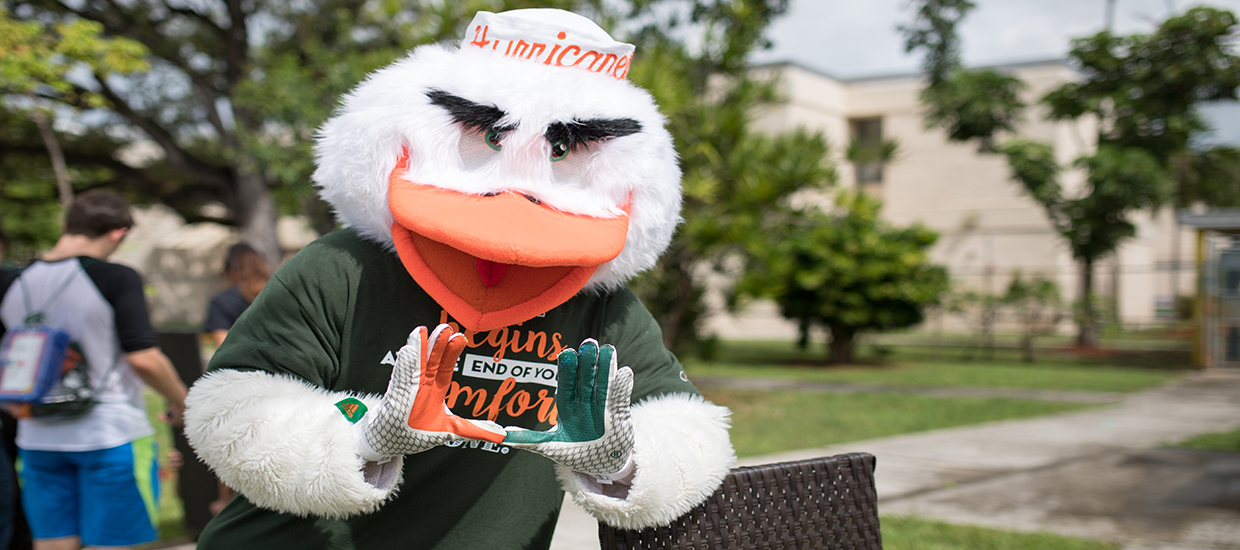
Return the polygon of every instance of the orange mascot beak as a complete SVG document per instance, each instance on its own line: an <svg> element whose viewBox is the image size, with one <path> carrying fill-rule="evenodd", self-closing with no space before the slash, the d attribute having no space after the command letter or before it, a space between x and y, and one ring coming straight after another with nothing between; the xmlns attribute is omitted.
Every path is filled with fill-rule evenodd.
<svg viewBox="0 0 1240 550"><path fill-rule="evenodd" d="M583 288L597 268L619 255L625 245L629 221L627 204L622 214L613 218L598 218L559 211L526 196L508 190L490 197L437 188L409 181L406 176L407 152L401 154L389 180L389 206L395 220L392 229L393 242L404 266L418 284L456 320L472 331L485 331L522 322L546 312L568 300Z"/></svg>

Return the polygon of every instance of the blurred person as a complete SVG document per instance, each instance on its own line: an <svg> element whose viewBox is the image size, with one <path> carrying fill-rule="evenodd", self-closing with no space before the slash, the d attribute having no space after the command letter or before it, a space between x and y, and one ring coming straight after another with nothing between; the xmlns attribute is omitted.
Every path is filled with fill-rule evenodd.
<svg viewBox="0 0 1240 550"><path fill-rule="evenodd" d="M7 251L11 245L11 241L7 234L3 229L3 218L0 218L0 269L5 269L9 267L9 264L6 259L6 255Z"/></svg>
<svg viewBox="0 0 1240 550"><path fill-rule="evenodd" d="M0 270L8 270L15 269L19 266L7 258L7 253L12 244L11 238L8 235L3 229L3 218L0 216Z"/></svg>
<svg viewBox="0 0 1240 550"><path fill-rule="evenodd" d="M250 246L244 243L238 243L229 248L225 261L223 277L231 286L215 295L210 302L203 330L209 335L216 347L220 346L235 322L254 300L270 278L270 270L266 262L260 254ZM212 516L217 515L236 493L224 483L218 482L218 498L209 504L209 510Z"/></svg>
<svg viewBox="0 0 1240 550"><path fill-rule="evenodd" d="M230 248L226 257L223 275L231 287L215 295L210 302L203 332L208 333L216 347L222 343L228 331L240 316L251 304L270 278L270 269L261 255L250 246L244 243L237 243Z"/></svg>
<svg viewBox="0 0 1240 550"><path fill-rule="evenodd" d="M83 415L72 419L19 418L17 436L21 467L22 503L38 550L79 549L84 545L124 548L156 540L158 502L158 465L155 432L147 418L142 386L145 382L167 400L169 417L174 424L181 424L186 389L167 357L158 349L145 302L141 277L134 269L106 261L117 248L134 223L126 200L111 193L93 192L80 195L67 211L62 234L52 249L23 270L0 275L0 331L22 325L32 304L40 304L49 324L65 330L81 346L98 403Z"/></svg>
<svg viewBox="0 0 1240 550"><path fill-rule="evenodd" d="M12 459L14 452L8 448L9 439L8 434L15 420L10 417L4 414L0 419L0 429L4 434L4 445L0 446L0 549L8 549L15 525L16 515L15 508L20 508L16 505L16 472ZM2 218L0 220L0 278L4 277L3 269L5 254L10 242L3 230Z"/></svg>
<svg viewBox="0 0 1240 550"><path fill-rule="evenodd" d="M20 502L20 488L17 482L17 472L14 460L17 454L16 439L16 419L0 408L0 549L19 550L29 550L32 546L30 534ZM6 254L11 244L11 240L3 229L3 220L0 218L0 280L4 279L6 272L12 270L12 264L7 261Z"/></svg>

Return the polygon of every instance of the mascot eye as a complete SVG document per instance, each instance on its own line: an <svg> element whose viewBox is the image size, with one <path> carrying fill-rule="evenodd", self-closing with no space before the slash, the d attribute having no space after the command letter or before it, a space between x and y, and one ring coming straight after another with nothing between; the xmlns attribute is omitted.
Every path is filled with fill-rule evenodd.
<svg viewBox="0 0 1240 550"><path fill-rule="evenodd" d="M568 154L569 150L567 145L563 140L558 140L551 143L551 160L552 162L563 160Z"/></svg>
<svg viewBox="0 0 1240 550"><path fill-rule="evenodd" d="M493 150L498 151L502 149L501 141L504 134L494 129L493 129L486 132L484 139L487 145Z"/></svg>

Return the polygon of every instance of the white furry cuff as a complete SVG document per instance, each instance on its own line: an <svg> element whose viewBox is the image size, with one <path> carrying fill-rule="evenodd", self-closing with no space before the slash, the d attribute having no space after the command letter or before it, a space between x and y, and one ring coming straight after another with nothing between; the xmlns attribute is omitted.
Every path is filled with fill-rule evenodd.
<svg viewBox="0 0 1240 550"><path fill-rule="evenodd" d="M646 400L633 406L632 411L635 440L632 458L635 469L626 497L618 498L600 492L616 493L613 487L602 488L567 468L557 467L557 473L563 487L581 507L601 521L620 528L637 529L668 524L702 502L717 489L736 460L728 434L730 412L726 408L712 404L699 397L686 394L671 394Z"/></svg>
<svg viewBox="0 0 1240 550"><path fill-rule="evenodd" d="M374 511L391 497L400 481L403 456L382 464L369 463L356 453L355 428L334 404L350 396L361 400L371 409L378 405L379 397L325 391L299 379L257 371L218 370L207 374L192 386L186 399L185 434L199 456L215 471L221 481L240 492L258 506L301 516L311 515L338 518Z"/></svg>

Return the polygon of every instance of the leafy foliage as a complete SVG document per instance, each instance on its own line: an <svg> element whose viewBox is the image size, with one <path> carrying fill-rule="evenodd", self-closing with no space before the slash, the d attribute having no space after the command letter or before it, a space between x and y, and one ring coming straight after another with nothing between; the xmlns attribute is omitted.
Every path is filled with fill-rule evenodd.
<svg viewBox="0 0 1240 550"><path fill-rule="evenodd" d="M917 14L913 24L899 26L898 30L906 36L905 51L926 50L923 65L929 79L930 86L934 86L944 81L959 68L959 39L955 30L956 26L976 5L968 0L922 0L909 3L916 6Z"/></svg>
<svg viewBox="0 0 1240 550"><path fill-rule="evenodd" d="M37 21L23 21L12 18L6 8L0 5L0 92L7 94L26 94L59 99L67 103L96 107L103 106L106 102L101 96L79 87L70 80L69 72L84 68L102 74L126 74L145 71L150 67L145 58L147 50L141 43L124 38L103 37L104 26L97 22L86 20L70 20L57 22L49 27Z"/></svg>
<svg viewBox="0 0 1240 550"><path fill-rule="evenodd" d="M854 164L875 163L885 164L892 161L897 156L899 149L899 142L893 139L882 140L875 143L867 143L853 138L849 143L845 153L845 159Z"/></svg>
<svg viewBox="0 0 1240 550"><path fill-rule="evenodd" d="M1132 146L1149 151L1161 159L1186 147L1191 136L1206 127L1195 107L1201 102L1236 98L1236 89L1240 84L1240 60L1230 51L1230 38L1237 21L1232 13L1207 7L1199 7L1165 21L1151 34L1116 36L1106 32L1073 41L1069 57L1086 78L1081 82L1067 83L1044 98L1053 119L1075 119L1087 114L1095 115L1102 123L1099 135L1103 141L1125 147Z"/></svg>
<svg viewBox="0 0 1240 550"><path fill-rule="evenodd" d="M62 135L72 167L111 170L126 188L170 205L189 221L215 221L239 226L243 238L270 255L273 248L275 211L309 214L321 231L333 228L332 215L311 189L313 131L330 115L339 97L372 70L385 65L418 44L455 39L476 10L497 11L534 6L571 9L588 15L608 27L625 22L616 36L639 47L629 79L653 92L667 118L684 171L685 218L671 247L652 274L633 285L664 326L667 343L682 351L698 347L705 310L704 275L738 253L743 257L753 236L780 222L794 192L829 186L835 174L824 162L826 147L821 135L802 132L773 136L752 132L749 121L756 107L778 101L775 84L748 74L747 54L768 44L762 35L772 19L787 10L787 0L637 0L613 4L598 0L471 0L466 2L333 0L299 2L211 0L188 5L170 0L139 0L127 3L70 2L66 0L14 0L21 21L87 22L101 27L104 35L131 38L150 50L151 71L122 80L95 78L86 85L108 100L107 121L114 126L94 155L78 150L79 140ZM138 167L126 167L114 159L123 145L145 139L161 150ZM206 204L222 204L228 212L220 218L204 214Z"/></svg>
<svg viewBox="0 0 1240 550"><path fill-rule="evenodd" d="M22 21L13 19L5 7L0 6L0 95L12 98L9 108L21 110L38 128L38 136L51 162L52 172L62 208L67 208L73 197L73 184L61 143L53 131L54 106L59 103L63 110L99 108L109 105L105 97L74 82L71 75L76 72L92 72L100 77L144 71L150 67L145 59L147 50L140 43L124 38L110 38L102 36L103 26L93 21L75 20L58 22L49 26L39 21ZM28 202L36 201L40 193L19 192L20 197ZM29 246L26 231L19 231L19 245ZM51 209L45 204L38 204L34 210L47 214Z"/></svg>
<svg viewBox="0 0 1240 550"><path fill-rule="evenodd" d="M1202 203L1217 207L1240 207L1240 149L1230 146L1219 145L1203 151L1185 150L1172 154L1169 161L1170 176L1175 183L1175 195L1172 202L1178 207L1186 207L1193 204Z"/></svg>
<svg viewBox="0 0 1240 550"><path fill-rule="evenodd" d="M925 307L937 302L948 287L947 271L928 262L927 251L938 237L930 230L917 226L901 229L891 227L879 218L880 204L862 193L841 192L837 199L837 212L830 216L810 209L801 220L768 234L760 255L765 268L749 273L742 283L742 289L752 295L773 297L784 317L799 321L802 345L807 342L809 328L817 324L831 332L830 361L834 363L851 363L854 337L864 331L904 328L922 322Z"/></svg>
<svg viewBox="0 0 1240 550"><path fill-rule="evenodd" d="M1025 362L1034 362L1033 344L1036 337L1052 334L1064 316L1063 303L1058 286L1054 281L1041 276L1034 276L1027 281L1018 270L1014 275L1002 299L1002 303L1011 309L1020 328L1022 357Z"/></svg>
<svg viewBox="0 0 1240 550"><path fill-rule="evenodd" d="M47 157L47 151L40 143L40 130L25 112L17 112L0 105L0 173L5 174L0 179L0 228L12 239L11 249L6 252L9 259L24 262L54 244L60 232L61 207L57 200L57 188L54 183L53 168ZM115 172L101 167L76 164L69 174L76 190L82 191L106 185L118 176ZM92 151L104 137L91 133L83 136L75 136L66 146Z"/></svg>
<svg viewBox="0 0 1240 550"><path fill-rule="evenodd" d="M995 350L995 329L1000 315L1001 297L974 289L954 289L946 296L944 310L963 319L977 341L966 350L965 359L973 359L975 351L980 350L982 356L987 359L993 359Z"/></svg>
<svg viewBox="0 0 1240 550"><path fill-rule="evenodd" d="M670 247L653 270L633 283L633 288L662 324L665 343L679 352L707 352L701 324L707 314L705 280L708 272L725 270L730 259L740 259L742 270L753 257L749 252L754 241L793 216L790 197L801 191L827 188L834 180L834 170L825 162L827 147L822 135L800 130L774 136L753 131L750 121L756 108L778 101L774 83L749 74L745 60L749 52L762 45L761 34L772 18L786 10L786 1L746 0L735 2L673 2L638 4L635 17L649 16L654 7L686 6L687 19L655 19L632 37L642 55L638 56L628 78L653 93L666 117L681 160L684 196L683 221ZM700 28L702 43L692 48L682 34Z"/></svg>
<svg viewBox="0 0 1240 550"><path fill-rule="evenodd" d="M979 148L987 153L993 149L993 137L1002 132L1012 132L1020 119L1024 105L1020 99L1020 93L1027 87L1019 79L988 70L967 71L961 70L953 73L947 78L924 88L921 94L921 101L930 107L924 118L929 127L942 127L953 141L980 140Z"/></svg>
<svg viewBox="0 0 1240 550"><path fill-rule="evenodd" d="M952 85L953 80L985 82L977 73L956 70L958 59L938 57L932 50L925 61L946 77L932 81L921 98L931 107L927 122L947 128L950 140L977 141L981 151L1005 154L1014 178L1046 211L1057 231L1065 238L1082 271L1082 304L1093 304L1092 266L1136 233L1129 216L1140 210L1153 210L1172 202L1182 207L1197 201L1230 206L1240 197L1240 154L1225 146L1200 152L1189 147L1195 136L1208 129L1196 108L1201 102L1235 98L1240 81L1240 59L1229 50L1230 35L1237 21L1230 12L1200 6L1163 22L1153 33L1118 37L1107 31L1074 41L1068 58L1083 74L1082 81L1067 83L1043 97L1051 120L1096 119L1098 130L1096 151L1075 161L1087 174L1086 185L1076 193L1067 194L1059 182L1061 171L1050 145L1019 138L994 146L997 132L1010 132L1023 107L1015 94L1000 93L985 86ZM1079 343L1095 347L1098 338L1092 305L1081 311ZM954 40L954 26L923 26L943 35L938 41ZM929 39L906 32L910 51ZM945 0L920 0L923 10L942 4Z"/></svg>
<svg viewBox="0 0 1240 550"><path fill-rule="evenodd" d="M109 104L92 118L91 127L109 126L113 142L103 158L66 148L68 163L127 171L119 185L136 195L154 198L176 209L188 221L215 221L239 227L244 238L274 261L276 255L275 218L278 211L312 214L320 231L334 226L329 210L317 199L308 181L314 159L310 151L313 130L330 114L338 98L369 71L388 63L415 45L455 37L471 15L481 9L495 11L532 5L529 1L403 2L355 0L313 0L306 2L210 0L188 4L166 0L140 0L122 3L49 0L16 0L10 3L20 24L87 25L110 39L124 38L147 47L151 70L125 78L103 78L101 70L87 71L73 91L92 90ZM117 154L125 145L143 141L155 144L159 151L122 170ZM595 6L595 1L539 2L541 7ZM221 217L206 215L204 205L222 204L227 212Z"/></svg>
<svg viewBox="0 0 1240 550"><path fill-rule="evenodd" d="M664 324L670 341L696 343L703 299L701 273L717 265L729 250L738 250L749 233L774 218L789 194L802 186L824 187L833 175L821 162L826 151L820 137L803 133L791 137L755 136L748 128L752 108L777 100L773 85L747 75L747 54L766 44L762 36L771 19L787 10L787 0L639 0L611 4L598 0L470 0L466 2L334 0L300 2L209 0L188 5L168 0L139 0L127 3L72 2L60 0L15 0L12 4L21 21L89 22L102 26L104 35L129 37L149 47L152 70L121 81L96 78L87 84L112 103L106 113L113 141L97 155L86 156L67 135L69 165L100 167L122 173L115 153L127 143L145 139L158 145L161 153L124 172L124 187L170 205L189 221L216 221L241 227L243 236L264 251L274 247L274 213L308 213L321 231L333 227L332 215L311 189L313 131L330 115L338 98L365 75L422 43L455 39L474 12L539 7L574 9L610 27L625 22L616 38L637 44L639 53L629 79L653 92L668 119L686 176L685 223L655 275L636 286ZM225 205L228 214L217 218L204 214L204 204Z"/></svg>

